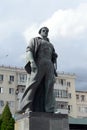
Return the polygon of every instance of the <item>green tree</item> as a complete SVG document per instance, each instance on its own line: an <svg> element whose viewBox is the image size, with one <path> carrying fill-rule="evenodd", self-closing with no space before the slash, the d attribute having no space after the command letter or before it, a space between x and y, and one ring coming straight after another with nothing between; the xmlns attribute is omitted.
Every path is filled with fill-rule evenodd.
<svg viewBox="0 0 87 130"><path fill-rule="evenodd" d="M0 117L0 130L1 130L1 122L2 124L1 115Z"/></svg>
<svg viewBox="0 0 87 130"><path fill-rule="evenodd" d="M7 103L2 113L1 118L1 130L14 130L14 124L15 122L10 111L10 109L8 103Z"/></svg>

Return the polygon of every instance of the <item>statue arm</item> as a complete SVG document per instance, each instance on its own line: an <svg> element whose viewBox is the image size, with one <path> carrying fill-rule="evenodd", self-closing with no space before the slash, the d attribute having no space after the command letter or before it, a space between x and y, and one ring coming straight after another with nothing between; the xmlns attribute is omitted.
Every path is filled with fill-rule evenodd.
<svg viewBox="0 0 87 130"><path fill-rule="evenodd" d="M52 61L54 65L54 73L56 77L58 76L57 74L57 70L56 72L57 68L57 57L58 57L57 53L56 53L54 48L53 48Z"/></svg>
<svg viewBox="0 0 87 130"><path fill-rule="evenodd" d="M36 68L37 70L37 68L33 55L31 51L28 51L26 54L26 63L29 62L30 62L31 71L34 71Z"/></svg>
<svg viewBox="0 0 87 130"><path fill-rule="evenodd" d="M33 47L34 43L33 45L33 39L32 39L29 45L26 50L26 61L25 70L30 74L32 70L34 72L37 68L34 58L33 54L34 56L33 52L34 54L34 45Z"/></svg>

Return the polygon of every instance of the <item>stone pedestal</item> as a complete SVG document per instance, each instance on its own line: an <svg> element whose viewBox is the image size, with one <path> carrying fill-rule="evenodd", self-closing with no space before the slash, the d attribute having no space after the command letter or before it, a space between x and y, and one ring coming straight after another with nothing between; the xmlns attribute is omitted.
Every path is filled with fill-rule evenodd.
<svg viewBox="0 0 87 130"><path fill-rule="evenodd" d="M21 115L17 117L15 125L15 130L69 130L68 116L64 114L59 114L45 113L37 112L39 113L35 112L30 113L29 115L27 114Z"/></svg>

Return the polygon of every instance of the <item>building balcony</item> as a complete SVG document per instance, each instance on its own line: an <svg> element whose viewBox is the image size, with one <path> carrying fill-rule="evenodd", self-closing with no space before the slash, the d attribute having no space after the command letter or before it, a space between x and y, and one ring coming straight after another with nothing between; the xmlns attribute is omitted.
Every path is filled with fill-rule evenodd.
<svg viewBox="0 0 87 130"><path fill-rule="evenodd" d="M68 114L68 109L57 109L56 108L55 113L67 114Z"/></svg>

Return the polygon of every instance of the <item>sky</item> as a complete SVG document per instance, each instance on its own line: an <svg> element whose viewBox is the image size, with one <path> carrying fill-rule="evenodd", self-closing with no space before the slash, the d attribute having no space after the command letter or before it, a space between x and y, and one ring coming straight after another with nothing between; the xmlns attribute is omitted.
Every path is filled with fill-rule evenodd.
<svg viewBox="0 0 87 130"><path fill-rule="evenodd" d="M37 0L4 0L0 0L0 66L3 65L7 66L20 67L24 67L25 63L25 56L26 48L28 44L30 39L36 36L38 36L38 30L43 26L47 26L49 29L49 37L52 44L53 44L56 51L58 55L57 66L57 71L61 72L70 73L70 74L75 73L76 77L76 89L79 90L87 90L87 37L87 0L43 0L45 1Z"/></svg>

